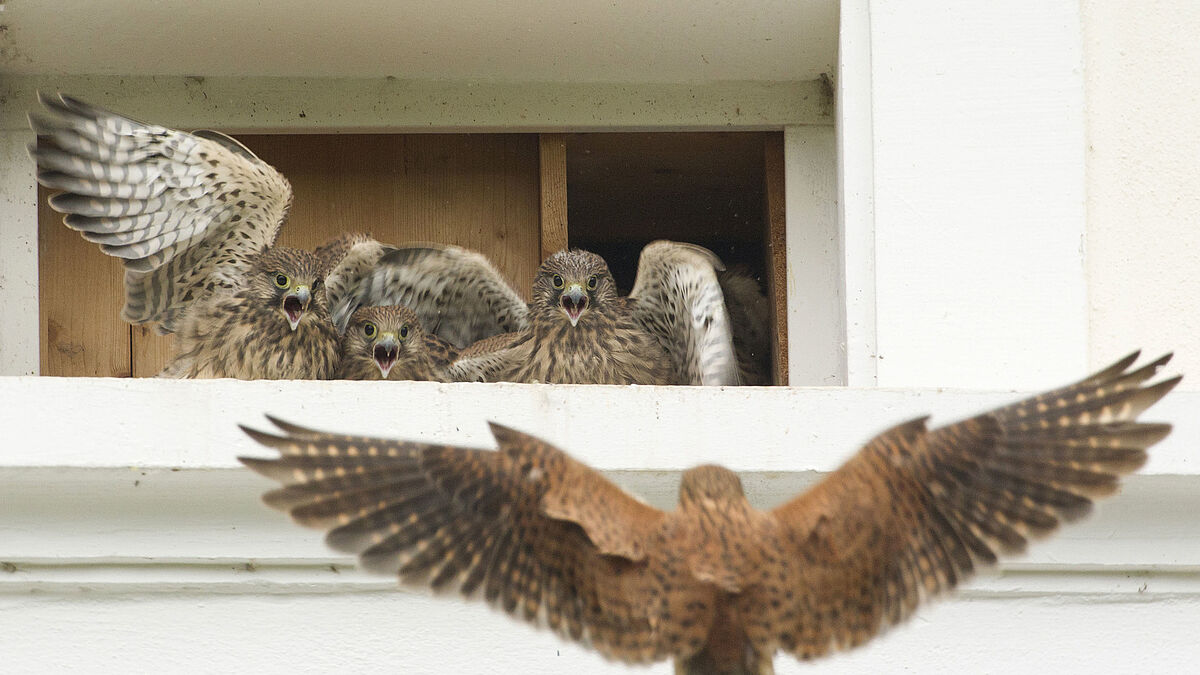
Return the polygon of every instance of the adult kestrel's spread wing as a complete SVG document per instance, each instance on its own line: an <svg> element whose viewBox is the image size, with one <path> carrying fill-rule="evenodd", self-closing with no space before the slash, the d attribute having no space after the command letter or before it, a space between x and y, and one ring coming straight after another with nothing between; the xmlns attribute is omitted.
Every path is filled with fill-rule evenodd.
<svg viewBox="0 0 1200 675"><path fill-rule="evenodd" d="M126 299L122 317L133 324L155 322L159 333L175 332L184 311L217 289L237 290L253 264L253 259L273 244L292 200L291 186L284 177L231 137L212 131L185 132L139 122L65 96L38 96L50 115L30 114L31 127L44 138L29 149L38 166L37 180L45 186L65 191L51 198L51 206L66 215L63 221L107 253L124 260Z"/></svg>
<svg viewBox="0 0 1200 675"><path fill-rule="evenodd" d="M542 622L569 639L587 640L604 653L632 662L663 658L641 600L642 575L626 573L644 566L645 546L666 515L626 495L594 471L539 440L493 424L500 451L324 434L273 420L287 435L282 437L245 429L253 438L282 452L279 460L240 458L247 466L285 485L263 496L267 504L289 512L299 523L330 531L326 540L333 548L359 555L364 568L399 575L403 581L482 598L528 620Z"/></svg>
<svg viewBox="0 0 1200 675"><path fill-rule="evenodd" d="M681 384L736 385L739 379L731 322L717 274L725 268L712 252L695 245L665 241L656 241L646 246L640 255L637 278L628 298L634 318L658 339L670 356Z"/></svg>
<svg viewBox="0 0 1200 675"><path fill-rule="evenodd" d="M920 419L885 431L810 491L766 513L747 504L735 473L709 465L683 473L678 509L668 515L634 500L590 469L534 437L493 425L500 451L332 435L279 423L283 437L246 429L253 438L282 452L277 460L241 458L249 467L284 484L264 499L305 525L330 529L329 545L358 555L366 568L398 573L407 582L477 594L530 621L542 620L569 639L583 640L610 657L633 662L673 657L684 673L768 673L778 648L805 659L859 644L911 614L921 600L953 588L975 569L1086 513L1093 498L1114 492L1118 478L1143 464L1147 448L1166 436L1171 425L1136 422L1137 416L1173 388L1180 377L1143 387L1170 356L1131 371L1136 354L1078 383L929 432Z"/></svg>
<svg viewBox="0 0 1200 675"><path fill-rule="evenodd" d="M380 305L400 305L412 309L427 330L459 348L464 348L479 340L498 334L520 330L527 326L527 304L483 254L452 245L419 243L386 248L371 260L370 270L336 291L331 287L335 323L361 306Z"/></svg>
<svg viewBox="0 0 1200 675"><path fill-rule="evenodd" d="M753 638L803 657L818 656L832 649L856 646L910 615L921 599L955 587L980 564L994 564L998 554L1022 553L1029 539L1048 535L1063 521L1075 521L1090 512L1092 498L1110 495L1118 488L1118 477L1138 469L1147 459L1146 449L1169 434L1170 424L1137 423L1137 417L1179 383L1180 376L1142 387L1170 358L1170 354L1131 372L1137 352L1108 368L1074 384L944 427L927 431L924 418L896 426L873 439L858 454L813 489L772 511L780 530L780 554L790 560L782 586L799 590L787 603L756 606L763 616Z"/></svg>

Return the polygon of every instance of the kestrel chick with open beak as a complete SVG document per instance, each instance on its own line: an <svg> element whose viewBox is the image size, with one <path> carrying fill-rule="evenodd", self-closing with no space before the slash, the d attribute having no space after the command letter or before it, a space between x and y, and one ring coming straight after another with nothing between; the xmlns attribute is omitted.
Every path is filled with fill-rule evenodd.
<svg viewBox="0 0 1200 675"><path fill-rule="evenodd" d="M323 290L319 259L312 252L275 246L253 260L241 288L233 293L210 294L190 309L176 334L177 355L164 371L163 376L202 378L231 377L243 379L327 379L334 376L338 360L338 336L330 320Z"/></svg>
<svg viewBox="0 0 1200 675"><path fill-rule="evenodd" d="M340 379L363 380L445 380L445 369L458 352L447 343L423 330L414 312L402 306L362 307L354 312L341 342L341 362L336 376Z"/></svg>

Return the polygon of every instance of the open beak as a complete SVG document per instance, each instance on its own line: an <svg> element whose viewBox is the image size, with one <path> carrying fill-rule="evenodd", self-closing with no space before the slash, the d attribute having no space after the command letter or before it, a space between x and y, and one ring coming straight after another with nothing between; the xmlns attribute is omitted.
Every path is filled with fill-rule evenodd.
<svg viewBox="0 0 1200 675"><path fill-rule="evenodd" d="M298 324L308 307L311 300L311 292L308 286L304 285L297 285L287 294L283 298L281 307L287 318L292 330L296 330Z"/></svg>
<svg viewBox="0 0 1200 675"><path fill-rule="evenodd" d="M379 369L383 379L387 379L388 375L398 359L399 343L394 333L381 333L379 337L376 341L373 348L373 358L376 364Z"/></svg>
<svg viewBox="0 0 1200 675"><path fill-rule="evenodd" d="M580 284L571 284L560 296L560 305L573 326L577 325L578 320L588 306L589 300L588 296Z"/></svg>

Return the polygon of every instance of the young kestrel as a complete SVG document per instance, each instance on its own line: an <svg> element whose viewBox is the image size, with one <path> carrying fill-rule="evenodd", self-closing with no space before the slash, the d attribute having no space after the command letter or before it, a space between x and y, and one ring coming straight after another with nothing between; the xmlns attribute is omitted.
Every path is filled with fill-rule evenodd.
<svg viewBox="0 0 1200 675"><path fill-rule="evenodd" d="M122 259L125 267L125 303L121 317L132 324L154 323L159 334L176 333L176 356L162 374L177 377L232 377L245 379L332 378L337 363L338 337L330 320L323 282L354 248L376 250L381 245L361 235L344 235L314 252L273 246L293 198L288 180L233 138L214 131L185 132L133 120L65 96L38 96L50 115L30 114L31 127L44 139L29 149L38 166L37 179L42 185L63 191L50 198L51 207L65 214L64 222L109 255Z"/></svg>
<svg viewBox="0 0 1200 675"><path fill-rule="evenodd" d="M461 348L494 334L513 334L499 351L472 350L472 356L460 357L450 372L459 380L611 384L738 384L739 378L730 320L717 274L723 267L711 251L689 244L659 241L646 246L641 255L637 281L628 297L620 297L605 261L597 255L581 250L561 251L542 263L533 285L532 300L527 305L495 268L479 254L453 246L423 245L400 246L382 257L358 288L340 294L341 301L333 307L335 318L360 305L398 304L410 307L430 330Z"/></svg>
<svg viewBox="0 0 1200 675"><path fill-rule="evenodd" d="M1144 464L1148 448L1169 434L1170 424L1137 422L1138 416L1172 389L1181 377L1146 385L1170 355L1131 371L1136 353L1079 382L931 431L923 417L895 426L869 441L855 456L809 491L767 512L749 506L737 475L719 466L701 466L683 473L677 510L665 513L626 494L597 472L533 436L492 424L498 451L328 434L273 420L283 436L243 428L253 439L282 453L279 459L240 458L248 467L283 484L263 499L305 525L330 530L326 542L335 549L356 554L367 570L398 574L403 582L475 596L621 661L638 663L672 658L682 673L770 673L777 650L805 659L856 646L911 615L921 601L951 589L1002 554L1020 553L1027 543L1087 514L1094 498L1114 493L1120 477Z"/></svg>
<svg viewBox="0 0 1200 675"><path fill-rule="evenodd" d="M341 339L341 354L337 378L356 380L422 380L447 381L446 371L459 351L436 336L425 332L415 314L407 308L396 306L360 308L353 314Z"/></svg>

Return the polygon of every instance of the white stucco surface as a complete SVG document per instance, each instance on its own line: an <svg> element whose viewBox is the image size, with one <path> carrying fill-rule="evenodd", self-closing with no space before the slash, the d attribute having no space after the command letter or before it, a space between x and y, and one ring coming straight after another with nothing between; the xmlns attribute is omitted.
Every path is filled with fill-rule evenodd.
<svg viewBox="0 0 1200 675"><path fill-rule="evenodd" d="M1120 345L1138 344L1153 349L1175 349L1184 372L1200 373L1200 76L1200 4L1189 0L1166 0L1144 3L1083 0L1087 119L1087 256L1090 350L1093 363Z"/></svg>
<svg viewBox="0 0 1200 675"><path fill-rule="evenodd" d="M1068 377L1086 366L1087 299L1082 246L1084 233L1082 63L1077 2L1062 0L1020 0L1016 2L916 0L876 0L870 3L873 128L875 293L878 385L994 387L1018 371L1030 377Z"/></svg>

